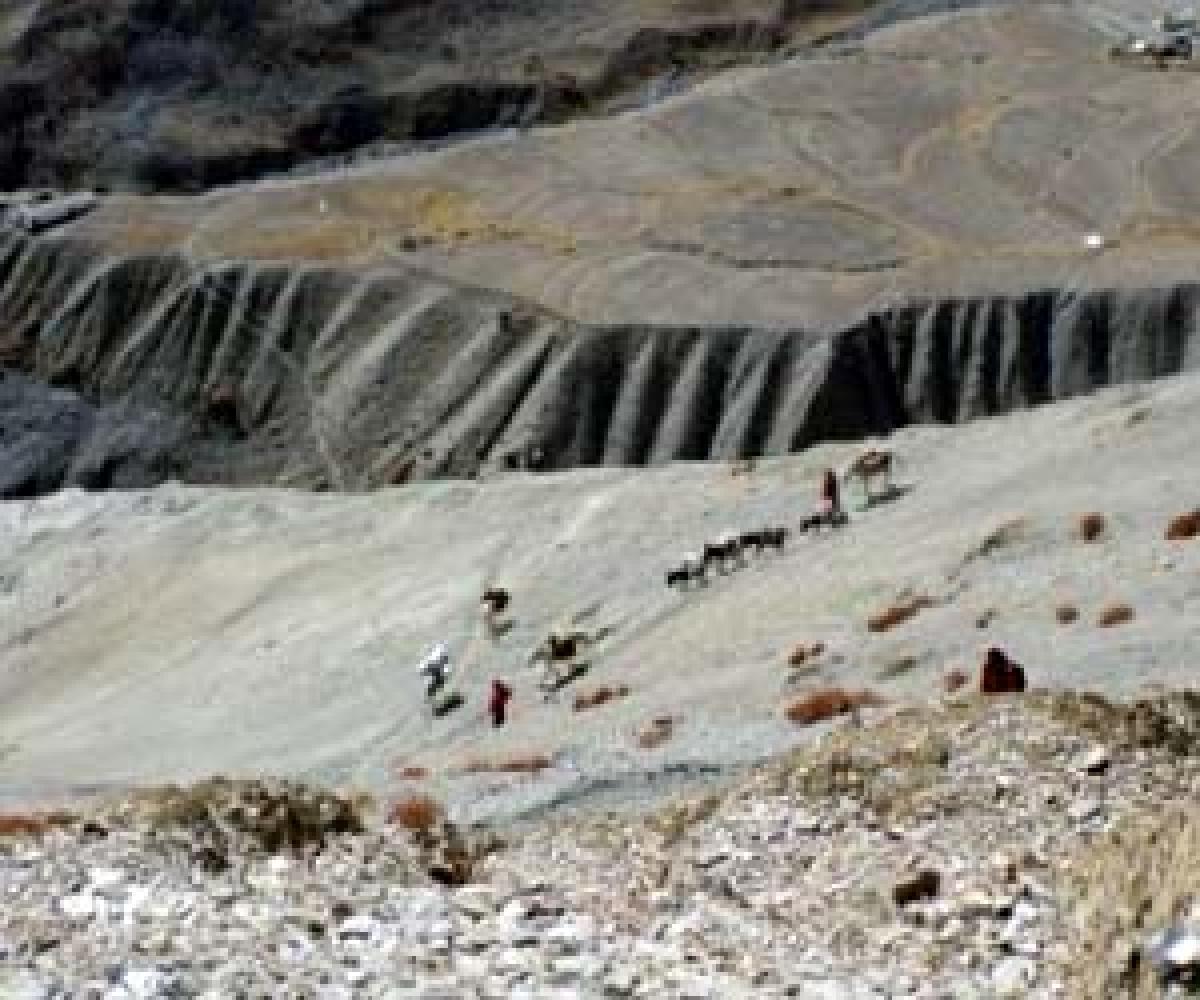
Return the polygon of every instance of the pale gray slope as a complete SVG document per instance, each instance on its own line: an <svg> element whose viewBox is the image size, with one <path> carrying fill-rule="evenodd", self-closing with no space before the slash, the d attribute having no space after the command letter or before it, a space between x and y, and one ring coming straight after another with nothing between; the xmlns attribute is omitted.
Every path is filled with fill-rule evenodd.
<svg viewBox="0 0 1200 1000"><path fill-rule="evenodd" d="M1200 646L1200 543L1167 543L1162 536L1168 516L1200 505L1200 466L1192 458L1200 404L1200 376L1185 376L954 428L912 428L893 437L906 496L860 513L842 535L797 540L783 557L768 556L690 596L667 591L661 573L678 555L723 531L796 520L811 505L821 467L845 464L859 446L825 446L733 477L727 465L672 465L648 471L588 470L543 477L515 475L480 483L432 483L362 495L165 488L143 493L63 493L0 507L0 798L55 793L81 786L191 778L216 772L294 774L397 793L399 766L430 767L433 788L466 817L518 810L600 789L610 802L655 791L674 765L731 767L803 739L780 715L790 694L823 682L869 685L897 698L935 698L949 666L973 667L982 643L1000 643L1027 665L1033 682L1129 694L1147 682L1193 685ZM582 613L585 627L615 630L595 651L592 675L575 687L627 683L629 699L580 715L570 712L570 690L559 703L542 704L523 660L548 627ZM428 718L414 666L425 647L439 638L452 644L468 706L444 721ZM556 765L539 778L460 778L447 773L474 757L547 752ZM864 623L906 587L951 600L887 634L870 635ZM516 628L498 643L484 637L475 611L478 594L493 581L515 595ZM822 640L844 660L790 689L783 661L795 643ZM511 725L494 733L482 718L485 687L494 674L508 677L517 691ZM675 739L659 751L638 750L631 734L664 713L680 717ZM1025 536L955 570L990 531L1015 518L1026 519ZM1109 515L1112 537L1088 546L1072 538L1076 515L1090 509ZM1112 599L1132 603L1137 620L1116 630L1093 626L1098 609ZM1055 625L1053 606L1064 599L1080 606L1080 623ZM908 656L916 666L892 679L879 679L886 666ZM985 632L974 621L989 607L997 616Z"/></svg>

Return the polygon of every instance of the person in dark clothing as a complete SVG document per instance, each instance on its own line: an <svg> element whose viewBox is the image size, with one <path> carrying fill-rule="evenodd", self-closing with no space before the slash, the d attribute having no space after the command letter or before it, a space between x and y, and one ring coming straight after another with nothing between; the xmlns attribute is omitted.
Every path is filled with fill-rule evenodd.
<svg viewBox="0 0 1200 1000"><path fill-rule="evenodd" d="M488 704L488 710L494 727L499 727L505 725L507 704L512 699L512 690L502 680L494 679L491 686L491 691Z"/></svg>
<svg viewBox="0 0 1200 1000"><path fill-rule="evenodd" d="M833 469L826 469L822 479L820 498L820 504L818 513L830 523L835 523L841 518L842 514L837 476Z"/></svg>

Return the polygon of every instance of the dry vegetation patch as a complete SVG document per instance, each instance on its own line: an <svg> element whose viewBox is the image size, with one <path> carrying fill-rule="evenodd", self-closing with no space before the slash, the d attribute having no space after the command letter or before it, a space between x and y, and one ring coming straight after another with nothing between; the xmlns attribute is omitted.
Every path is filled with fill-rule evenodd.
<svg viewBox="0 0 1200 1000"><path fill-rule="evenodd" d="M990 531L977 543L969 548L955 567L949 574L949 579L954 580L973 562L990 557L997 552L1026 539L1029 533L1029 524L1026 518L1014 518L1002 523Z"/></svg>
<svg viewBox="0 0 1200 1000"><path fill-rule="evenodd" d="M412 795L396 801L389 811L387 818L389 824L411 831L426 831L432 829L443 817L444 811L441 805L429 796L421 795Z"/></svg>
<svg viewBox="0 0 1200 1000"><path fill-rule="evenodd" d="M233 849L271 854L313 846L323 847L331 837L364 832L370 800L362 796L344 796L296 782L266 779L238 780L218 777L187 786L172 785L140 791L118 805L110 818L118 823L131 818L155 830L183 830L197 838L211 842L216 853L223 856Z"/></svg>
<svg viewBox="0 0 1200 1000"><path fill-rule="evenodd" d="M892 680L905 675L917 669L921 663L920 658L914 655L906 654L895 658L886 663L879 671L876 677L880 680Z"/></svg>
<svg viewBox="0 0 1200 1000"><path fill-rule="evenodd" d="M1077 537L1084 542L1091 542L1101 539L1106 531L1106 520L1104 514L1097 512L1089 512L1079 516L1076 528Z"/></svg>
<svg viewBox="0 0 1200 1000"><path fill-rule="evenodd" d="M551 758L543 754L527 753L508 756L499 759L473 758L462 767L462 774L525 774L534 775L551 768L553 764Z"/></svg>
<svg viewBox="0 0 1200 1000"><path fill-rule="evenodd" d="M943 685L944 691L948 694L952 694L957 692L966 687L970 680L969 676L965 671L960 668L955 668L946 673L943 679Z"/></svg>
<svg viewBox="0 0 1200 1000"><path fill-rule="evenodd" d="M804 665L809 661L819 657L825 652L825 645L822 641L811 645L798 644L788 656L788 664L793 667L799 667Z"/></svg>
<svg viewBox="0 0 1200 1000"><path fill-rule="evenodd" d="M913 618L923 610L933 607L936 603L926 595L917 595L899 600L882 611L868 619L867 626L868 630L874 633L885 632Z"/></svg>
<svg viewBox="0 0 1200 1000"><path fill-rule="evenodd" d="M841 688L831 687L812 692L789 705L786 711L786 717L792 722L802 725L811 725L856 711L861 708L880 705L884 699L869 690L849 691Z"/></svg>
<svg viewBox="0 0 1200 1000"><path fill-rule="evenodd" d="M674 736L675 718L668 716L654 718L650 723L639 730L635 737L637 745L642 749L648 750L657 748L668 742Z"/></svg>
<svg viewBox="0 0 1200 1000"><path fill-rule="evenodd" d="M1189 540L1200 536L1200 508L1192 511L1178 515L1169 522L1165 535L1166 540L1172 541Z"/></svg>
<svg viewBox="0 0 1200 1000"><path fill-rule="evenodd" d="M32 837L40 837L52 829L69 825L75 821L75 816L62 812L52 812L50 813L16 813L0 814L0 839Z"/></svg>
<svg viewBox="0 0 1200 1000"><path fill-rule="evenodd" d="M1064 625L1076 622L1079 618L1079 612L1076 606L1069 604L1059 604L1055 610L1055 618L1058 623Z"/></svg>
<svg viewBox="0 0 1200 1000"><path fill-rule="evenodd" d="M1112 627L1133 622L1135 615L1132 607L1124 603L1113 603L1102 609L1097 618L1097 627Z"/></svg>
<svg viewBox="0 0 1200 1000"><path fill-rule="evenodd" d="M630 690L625 684L614 687L602 686L589 692L584 692L575 697L573 704L573 712L579 712L586 711L629 696Z"/></svg>

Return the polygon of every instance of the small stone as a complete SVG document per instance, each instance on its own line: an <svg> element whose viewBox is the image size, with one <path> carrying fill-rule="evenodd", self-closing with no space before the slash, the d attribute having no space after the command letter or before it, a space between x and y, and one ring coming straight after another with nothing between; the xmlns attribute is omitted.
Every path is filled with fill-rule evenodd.
<svg viewBox="0 0 1200 1000"><path fill-rule="evenodd" d="M959 902L959 914L967 919L989 918L994 919L1005 919L1012 915L1015 901L1008 897L994 896L980 892L972 892L963 897Z"/></svg>
<svg viewBox="0 0 1200 1000"><path fill-rule="evenodd" d="M935 898L940 890L940 876L938 872L931 870L923 870L914 876L900 881L893 888L892 895L894 903L898 906L903 906L923 900Z"/></svg>
<svg viewBox="0 0 1200 1000"><path fill-rule="evenodd" d="M1068 809L1068 815L1071 820L1077 823L1085 823L1100 816L1104 809L1103 804L1094 800L1083 800L1071 804Z"/></svg>
<svg viewBox="0 0 1200 1000"><path fill-rule="evenodd" d="M1200 967L1200 932L1187 928L1179 928L1171 927L1153 936L1148 943L1148 950L1156 965L1172 970L1186 969Z"/></svg>
<svg viewBox="0 0 1200 1000"><path fill-rule="evenodd" d="M125 872L116 868L94 868L89 871L88 876L89 881L96 890L101 891L115 888L122 885L128 880Z"/></svg>
<svg viewBox="0 0 1200 1000"><path fill-rule="evenodd" d="M1111 757L1107 748L1103 746L1095 746L1079 761L1078 770L1089 775L1096 776L1104 774L1109 768L1111 764Z"/></svg>
<svg viewBox="0 0 1200 1000"><path fill-rule="evenodd" d="M997 963L992 973L992 983L997 995L1004 997L1023 997L1028 995L1029 989L1036 977L1036 966L1029 958L1018 956L1006 958Z"/></svg>
<svg viewBox="0 0 1200 1000"><path fill-rule="evenodd" d="M366 941L371 939L379 933L379 923L374 918L364 915L348 917L338 925L337 936L345 940L355 940Z"/></svg>
<svg viewBox="0 0 1200 1000"><path fill-rule="evenodd" d="M83 920L92 918L96 913L97 906L95 898L87 893L77 893L63 897L60 901L59 906L64 915L72 919Z"/></svg>

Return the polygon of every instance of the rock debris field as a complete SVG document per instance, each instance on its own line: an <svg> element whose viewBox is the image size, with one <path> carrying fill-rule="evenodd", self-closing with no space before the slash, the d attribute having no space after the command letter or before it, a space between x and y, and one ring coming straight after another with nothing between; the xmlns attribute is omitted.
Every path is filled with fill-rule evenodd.
<svg viewBox="0 0 1200 1000"><path fill-rule="evenodd" d="M0 843L0 954L5 997L287 997L996 997L1114 996L1120 983L1135 981L1141 929L1127 913L1186 904L1198 878L1194 855L1164 874L1142 854L1129 856L1112 831L1155 827L1160 851L1176 830L1160 815L1200 791L1200 696L1163 697L1120 708L1097 697L1035 694L991 700L971 696L932 707L885 712L865 726L846 725L729 790L684 800L637 819L609 817L549 826L513 841L439 825L334 833L350 806L305 790L214 783L194 792L131 800L123 809ZM1121 866L1151 873L1116 899L1104 870L1115 852ZM444 855L457 857L468 884L449 887ZM255 804L273 823L244 821Z"/></svg>

